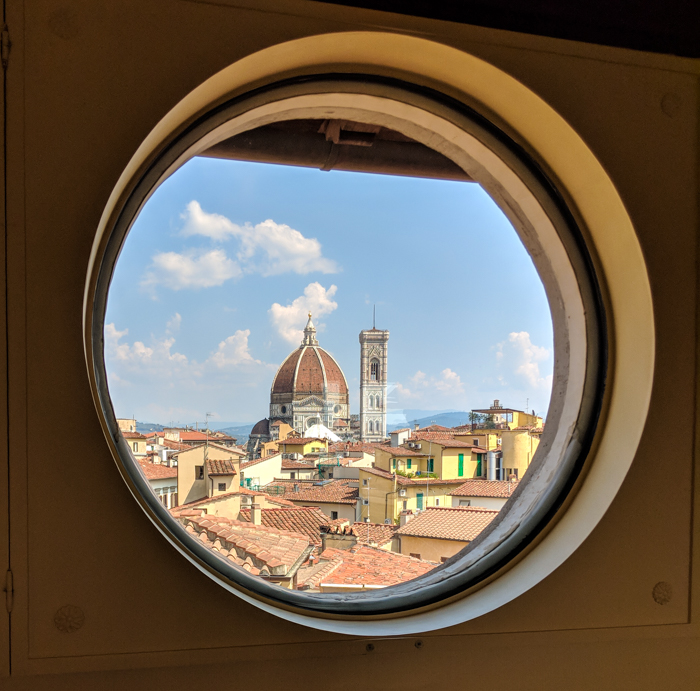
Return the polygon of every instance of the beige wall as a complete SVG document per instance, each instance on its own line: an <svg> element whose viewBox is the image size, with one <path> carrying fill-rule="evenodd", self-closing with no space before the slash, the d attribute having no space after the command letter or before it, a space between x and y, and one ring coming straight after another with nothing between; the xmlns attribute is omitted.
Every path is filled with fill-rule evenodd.
<svg viewBox="0 0 700 691"><path fill-rule="evenodd" d="M331 518L334 511L338 513L337 518L343 518L353 522L355 521L355 506L350 504L346 504L322 502L301 501L293 499L290 494L285 494L284 499L291 501L298 506L316 507L320 508L322 512Z"/></svg>
<svg viewBox="0 0 700 691"><path fill-rule="evenodd" d="M236 486L240 485L240 453L223 447L202 445L177 453L178 486L179 502L183 504L210 496L212 492L212 479L214 480L213 490L217 488L217 478L207 478L206 471L202 480L197 479L196 467L205 465L205 452L209 460L231 460L237 473L235 482L230 479L226 480L230 485Z"/></svg>
<svg viewBox="0 0 700 691"><path fill-rule="evenodd" d="M281 468L278 477L280 479L314 479L316 473L316 469L289 469Z"/></svg>
<svg viewBox="0 0 700 691"><path fill-rule="evenodd" d="M259 462L240 471L244 486L247 486L247 479L251 480L251 483L261 487L268 484L277 478L281 478L281 454L277 454Z"/></svg>
<svg viewBox="0 0 700 691"><path fill-rule="evenodd" d="M0 451L0 517L0 573L11 567L15 584L12 612L0 616L0 686L9 691L82 691L86 689L192 689L205 683L210 690L228 689L241 668L251 669L259 691L279 687L281 677L290 690L309 688L310 678L331 679L338 689L378 686L405 691L465 684L464 651L478 651L479 665L469 665L469 684L499 691L518 689L616 690L696 689L700 684L700 577L697 442L697 333L698 61L460 25L296 0L95 3L78 0L8 1L6 18L12 43L7 73L7 180L2 269L4 290L0 370L7 396L0 397L0 433L7 443ZM657 368L647 428L633 464L614 503L582 546L543 582L498 610L446 630L373 641L371 652L364 639L316 631L265 614L216 585L168 544L135 502L112 460L88 385L80 324L88 259L101 214L127 162L155 125L196 86L234 61L276 43L322 33L370 30L422 36L469 51L513 76L520 88L535 91L576 130L621 194L646 257L654 301ZM68 405L91 451L87 455L58 445L47 464L45 438L60 438ZM671 418L676 428L690 431L674 438L673 471L660 477L656 423ZM57 629L53 616L69 603L86 613L83 627L69 634ZM503 108L506 128L527 146L528 136L507 103ZM408 56L405 71L387 71L402 78L433 63L420 52ZM659 580L672 584L673 598L662 606L651 595ZM611 320L634 319L610 310ZM448 79L450 63L437 65ZM338 659L348 673L338 675Z"/></svg>
<svg viewBox="0 0 700 691"><path fill-rule="evenodd" d="M502 441L502 467L505 469L517 469L518 478L522 478L528 468L536 450L539 444L539 437L531 435L525 431L520 432L513 431L503 434Z"/></svg>
<svg viewBox="0 0 700 691"><path fill-rule="evenodd" d="M451 499L447 494L455 489L456 485L441 485L433 480L425 484L415 485L394 485L393 481L359 469L360 473L359 483L360 499L367 499L369 489L369 513L367 505L358 505L358 516L360 521L369 515L371 522L383 523L385 519L396 520L402 510L409 509L414 511L418 509L418 495L423 494L423 508L430 506L451 506ZM369 481L369 485L364 484L365 480ZM406 492L403 497L401 491Z"/></svg>
<svg viewBox="0 0 700 691"><path fill-rule="evenodd" d="M420 559L441 563L442 557L449 558L458 552L469 543L464 541L434 539L401 535L400 538L400 553L407 555L420 555Z"/></svg>
<svg viewBox="0 0 700 691"><path fill-rule="evenodd" d="M136 432L136 420L133 418L118 418L117 423L120 431L125 432Z"/></svg>
<svg viewBox="0 0 700 691"><path fill-rule="evenodd" d="M503 498L487 497L475 497L453 496L448 498L451 499L451 507L470 506L482 507L489 509L500 510L506 503L507 499ZM470 504L461 503L468 501Z"/></svg>

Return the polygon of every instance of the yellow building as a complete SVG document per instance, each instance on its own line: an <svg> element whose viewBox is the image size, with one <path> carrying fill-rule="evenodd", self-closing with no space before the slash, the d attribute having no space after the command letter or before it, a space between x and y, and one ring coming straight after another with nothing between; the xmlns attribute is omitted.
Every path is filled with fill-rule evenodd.
<svg viewBox="0 0 700 691"><path fill-rule="evenodd" d="M528 430L514 430L510 431L504 431L502 438L502 452L501 465L504 477L500 478L491 478L506 480L514 475L517 478L522 478L524 474L527 470L538 447L540 442L540 438L538 434L533 434Z"/></svg>
<svg viewBox="0 0 700 691"><path fill-rule="evenodd" d="M145 457L147 454L147 437L137 432L126 431L122 431L122 435L134 456L139 457Z"/></svg>
<svg viewBox="0 0 700 691"><path fill-rule="evenodd" d="M464 483L462 479L442 479L426 476L422 478L408 478L377 467L373 468L359 468L358 521L368 520L373 523L396 522L401 511L408 510L417 512L429 507L439 507L450 506L452 501L449 493Z"/></svg>
<svg viewBox="0 0 700 691"><path fill-rule="evenodd" d="M295 437L290 437L279 442L279 450L283 455L288 457L293 454L297 454L302 457L308 454L312 454L327 453L328 447L328 439Z"/></svg>
<svg viewBox="0 0 700 691"><path fill-rule="evenodd" d="M233 491L240 482L240 461L244 454L240 449L219 446L211 443L199 445L178 453L173 457L177 462L177 474L178 496L180 503L184 504L197 500Z"/></svg>
<svg viewBox="0 0 700 691"><path fill-rule="evenodd" d="M401 553L419 559L443 562L459 552L473 540L486 528L499 512L494 510L477 507L458 508L444 507L431 507L416 516L407 511L401 513L401 525L396 534L399 538L399 548Z"/></svg>
<svg viewBox="0 0 700 691"><path fill-rule="evenodd" d="M477 422L474 427L487 429L491 428L496 429L514 429L520 427L542 428L543 424L543 418L535 414L535 412L529 413L519 410L510 408L506 408L500 405L500 401L496 398L493 405L486 409L474 409L470 412L476 416L486 416L481 418L483 421Z"/></svg>
<svg viewBox="0 0 700 691"><path fill-rule="evenodd" d="M424 438L414 435L404 446L394 447L376 447L375 458L375 466L386 471L415 476L433 475L440 479L452 479L459 478L466 479L485 476L487 453L486 448L476 447L469 443L444 434L442 438Z"/></svg>

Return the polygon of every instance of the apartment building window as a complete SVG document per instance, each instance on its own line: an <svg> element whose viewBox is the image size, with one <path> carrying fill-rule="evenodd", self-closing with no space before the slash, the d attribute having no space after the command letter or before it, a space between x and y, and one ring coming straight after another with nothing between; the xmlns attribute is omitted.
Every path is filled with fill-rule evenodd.
<svg viewBox="0 0 700 691"><path fill-rule="evenodd" d="M337 520L338 518L338 511L331 511L331 519L333 520Z"/></svg>
<svg viewBox="0 0 700 691"><path fill-rule="evenodd" d="M139 443L135 442L133 444L133 450L134 452L138 452L138 444Z"/></svg>
<svg viewBox="0 0 700 691"><path fill-rule="evenodd" d="M203 480L204 478L204 467L203 465L199 465L194 467L195 473L195 479L198 480Z"/></svg>
<svg viewBox="0 0 700 691"><path fill-rule="evenodd" d="M430 473L434 472L434 459L430 458L429 460L428 458L428 472L430 472Z"/></svg>
<svg viewBox="0 0 700 691"><path fill-rule="evenodd" d="M460 453L459 455L458 453L458 476L463 478L464 474L464 454Z"/></svg>
<svg viewBox="0 0 700 691"><path fill-rule="evenodd" d="M393 458L392 461L392 468L395 472L397 466L397 462L396 458Z"/></svg>
<svg viewBox="0 0 700 691"><path fill-rule="evenodd" d="M225 492L226 490L226 483L218 483L218 491L221 492Z"/></svg>
<svg viewBox="0 0 700 691"><path fill-rule="evenodd" d="M422 492L416 494L416 506L418 510L422 510L423 508L423 504L424 496Z"/></svg>

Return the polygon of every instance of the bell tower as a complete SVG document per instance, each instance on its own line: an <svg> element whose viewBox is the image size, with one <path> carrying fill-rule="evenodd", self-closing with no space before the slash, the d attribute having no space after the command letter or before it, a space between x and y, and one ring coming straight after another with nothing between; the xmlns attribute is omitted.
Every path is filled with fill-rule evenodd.
<svg viewBox="0 0 700 691"><path fill-rule="evenodd" d="M375 442L383 441L387 437L386 420L387 390L387 370L389 330L379 330L373 325L372 330L362 330L359 335L359 341L361 346L360 383L360 431L362 441Z"/></svg>

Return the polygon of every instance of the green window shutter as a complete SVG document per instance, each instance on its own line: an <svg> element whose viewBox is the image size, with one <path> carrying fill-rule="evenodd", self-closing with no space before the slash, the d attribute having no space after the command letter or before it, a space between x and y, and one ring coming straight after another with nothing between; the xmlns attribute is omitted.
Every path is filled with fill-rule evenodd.
<svg viewBox="0 0 700 691"><path fill-rule="evenodd" d="M392 459L392 467L395 471L396 468L396 458Z"/></svg>
<svg viewBox="0 0 700 691"><path fill-rule="evenodd" d="M428 462L428 472L434 472L434 459L430 458Z"/></svg>
<svg viewBox="0 0 700 691"><path fill-rule="evenodd" d="M480 477L482 473L482 454L477 454L477 458L476 477Z"/></svg>
<svg viewBox="0 0 700 691"><path fill-rule="evenodd" d="M423 493L417 493L416 498L417 509L423 510Z"/></svg>
<svg viewBox="0 0 700 691"><path fill-rule="evenodd" d="M407 469L411 469L412 467L412 459L409 458L407 461Z"/></svg>
<svg viewBox="0 0 700 691"><path fill-rule="evenodd" d="M464 475L464 454L459 453L458 458L458 476L461 477Z"/></svg>

